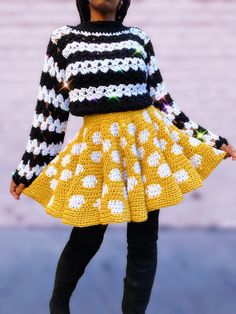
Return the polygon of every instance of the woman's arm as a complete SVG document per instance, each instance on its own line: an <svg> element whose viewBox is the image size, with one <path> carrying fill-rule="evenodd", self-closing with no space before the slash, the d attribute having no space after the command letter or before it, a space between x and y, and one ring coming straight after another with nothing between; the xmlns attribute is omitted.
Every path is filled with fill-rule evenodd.
<svg viewBox="0 0 236 314"><path fill-rule="evenodd" d="M62 147L69 115L68 105L69 101L67 85L64 83L65 67L65 60L61 53L61 49L58 44L61 34L57 28L51 35L48 43L44 60L43 68L40 79L36 105L33 117L33 120L25 151L16 169L12 174L12 179L17 185L21 183L28 187L32 182L41 172L46 165L58 154Z"/></svg>
<svg viewBox="0 0 236 314"><path fill-rule="evenodd" d="M210 130L200 125L189 118L178 106L172 98L162 77L157 61L153 47L152 43L149 36L144 32L145 50L147 54L146 60L147 68L147 84L150 95L153 97L153 105L161 110L169 120L171 120L173 124L184 132L191 136L195 137L202 141L207 143L215 148L220 149L222 144L224 143L228 145L227 139L221 136L214 133Z"/></svg>

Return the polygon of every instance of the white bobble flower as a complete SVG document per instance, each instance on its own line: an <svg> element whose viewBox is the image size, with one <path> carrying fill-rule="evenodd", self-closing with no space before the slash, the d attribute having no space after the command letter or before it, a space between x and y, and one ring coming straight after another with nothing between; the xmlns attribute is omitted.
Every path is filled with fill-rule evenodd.
<svg viewBox="0 0 236 314"><path fill-rule="evenodd" d="M189 177L187 172L183 169L182 169L178 171L177 170L174 174L174 177L177 183L180 183L186 181L188 178Z"/></svg>
<svg viewBox="0 0 236 314"><path fill-rule="evenodd" d="M121 147L123 148L127 145L127 141L125 137L121 137L120 140Z"/></svg>
<svg viewBox="0 0 236 314"><path fill-rule="evenodd" d="M134 188L138 183L137 179L134 177L128 177L127 182L127 188L128 192L133 190Z"/></svg>
<svg viewBox="0 0 236 314"><path fill-rule="evenodd" d="M111 170L109 174L109 177L111 181L120 181L121 179L121 173L119 169L117 168L115 168Z"/></svg>
<svg viewBox="0 0 236 314"><path fill-rule="evenodd" d="M183 147L175 143L172 147L172 150L171 151L175 154L177 155L182 153L183 151Z"/></svg>
<svg viewBox="0 0 236 314"><path fill-rule="evenodd" d="M158 131L159 129L159 127L155 121L153 124L155 130Z"/></svg>
<svg viewBox="0 0 236 314"><path fill-rule="evenodd" d="M148 164L150 167L154 167L158 165L159 163L159 159L161 158L160 154L156 151L155 152L149 155L147 159Z"/></svg>
<svg viewBox="0 0 236 314"><path fill-rule="evenodd" d="M175 131L172 131L170 135L172 139L176 142L180 139L178 132L174 130Z"/></svg>
<svg viewBox="0 0 236 314"><path fill-rule="evenodd" d="M104 152L108 152L112 145L111 146L111 142L108 138L107 140L104 140L103 145L103 150Z"/></svg>
<svg viewBox="0 0 236 314"><path fill-rule="evenodd" d="M119 134L119 127L117 122L113 122L115 123L112 123L110 127L110 131L113 136L118 136Z"/></svg>
<svg viewBox="0 0 236 314"><path fill-rule="evenodd" d="M114 214L121 214L123 212L124 208L124 203L122 201L118 200L109 200L108 204L108 208L111 209L111 213Z"/></svg>
<svg viewBox="0 0 236 314"><path fill-rule="evenodd" d="M90 156L92 161L96 163L99 163L101 160L102 155L100 151L93 151Z"/></svg>
<svg viewBox="0 0 236 314"><path fill-rule="evenodd" d="M202 156L198 154L194 154L190 159L190 161L194 168L198 168L201 164L202 160Z"/></svg>
<svg viewBox="0 0 236 314"><path fill-rule="evenodd" d="M140 143L143 144L147 142L150 134L148 130L146 129L141 131L140 130L138 137Z"/></svg>
<svg viewBox="0 0 236 314"><path fill-rule="evenodd" d="M164 178L165 177L169 177L171 175L171 171L169 165L166 163L161 164L158 168L157 172L160 176L160 177Z"/></svg>
<svg viewBox="0 0 236 314"><path fill-rule="evenodd" d="M64 156L61 161L61 164L64 168L69 162L70 164L70 158L71 156L72 155L68 154Z"/></svg>
<svg viewBox="0 0 236 314"><path fill-rule="evenodd" d="M87 175L89 176L85 176L82 180L83 184L84 187L89 188L94 188L98 181L96 176L94 175Z"/></svg>
<svg viewBox="0 0 236 314"><path fill-rule="evenodd" d="M46 170L45 172L48 177L51 177L57 174L57 171L55 167L53 166L49 166Z"/></svg>
<svg viewBox="0 0 236 314"><path fill-rule="evenodd" d="M101 205L101 200L102 199L98 198L93 205L93 206L98 208L99 210Z"/></svg>
<svg viewBox="0 0 236 314"><path fill-rule="evenodd" d="M132 144L131 148L131 152L136 156L138 156L138 153L137 148L135 143L133 144Z"/></svg>
<svg viewBox="0 0 236 314"><path fill-rule="evenodd" d="M165 150L167 143L165 140L166 139L160 139L159 142L160 148L163 152Z"/></svg>
<svg viewBox="0 0 236 314"><path fill-rule="evenodd" d="M136 131L136 127L134 123L129 123L128 126L128 131L130 135L134 136Z"/></svg>
<svg viewBox="0 0 236 314"><path fill-rule="evenodd" d="M138 159L141 160L144 158L145 151L143 147L142 146L138 148L137 151Z"/></svg>
<svg viewBox="0 0 236 314"><path fill-rule="evenodd" d="M74 144L71 150L71 153L75 155L79 155L80 154L87 148L87 146L86 142L80 142L82 143L78 143Z"/></svg>
<svg viewBox="0 0 236 314"><path fill-rule="evenodd" d="M101 133L99 131L95 131L92 136L93 143L96 144L100 144L101 142Z"/></svg>
<svg viewBox="0 0 236 314"><path fill-rule="evenodd" d="M148 186L146 190L146 192L148 196L149 199L154 198L160 195L160 194L162 190L161 186L159 185L161 184L152 184L148 185Z"/></svg>
<svg viewBox="0 0 236 314"><path fill-rule="evenodd" d="M79 163L78 163L76 167L75 174L76 176L80 174L84 169L83 165Z"/></svg>
<svg viewBox="0 0 236 314"><path fill-rule="evenodd" d="M157 137L154 137L153 142L156 147L160 148L159 139L158 141Z"/></svg>
<svg viewBox="0 0 236 314"><path fill-rule="evenodd" d="M142 173L141 172L141 168L139 162L135 162L133 168L134 172L138 174Z"/></svg>
<svg viewBox="0 0 236 314"><path fill-rule="evenodd" d="M58 181L56 179L52 179L50 182L50 188L53 190L55 190L58 184Z"/></svg>
<svg viewBox="0 0 236 314"><path fill-rule="evenodd" d="M113 162L119 163L120 161L120 154L118 150L113 150L111 154L111 155Z"/></svg>
<svg viewBox="0 0 236 314"><path fill-rule="evenodd" d="M84 195L72 195L69 200L69 208L79 209L85 202L85 200Z"/></svg>
<svg viewBox="0 0 236 314"><path fill-rule="evenodd" d="M146 110L144 110L143 115L145 121L149 123L153 122L152 121L149 114Z"/></svg>
<svg viewBox="0 0 236 314"><path fill-rule="evenodd" d="M66 181L72 177L72 171L71 171L67 169L63 170L60 176L60 180L65 181Z"/></svg>

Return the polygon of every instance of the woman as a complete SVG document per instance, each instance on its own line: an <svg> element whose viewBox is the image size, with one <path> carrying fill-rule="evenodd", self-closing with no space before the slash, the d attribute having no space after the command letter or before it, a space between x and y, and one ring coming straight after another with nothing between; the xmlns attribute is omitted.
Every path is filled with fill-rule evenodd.
<svg viewBox="0 0 236 314"><path fill-rule="evenodd" d="M231 157L236 160L236 152L226 139L195 123L186 116L172 99L162 78L149 36L141 28L124 26L123 22L130 4L130 0L93 0L85 1L77 0L77 7L82 21L77 26L65 25L52 32L47 48L33 123L26 150L19 165L12 175L10 191L17 200L22 193L34 199L44 206L48 214L61 219L62 223L73 226L70 237L60 256L57 267L53 292L50 301L50 312L56 314L69 313L69 300L74 289L89 262L99 249L108 224L127 222L127 237L128 249L126 273L122 303L122 314L145 313L150 297L157 264L157 248L159 213L161 207L171 206L182 201L184 194L201 186L204 180L224 158ZM61 150L69 115L84 116L84 124L73 139Z"/></svg>

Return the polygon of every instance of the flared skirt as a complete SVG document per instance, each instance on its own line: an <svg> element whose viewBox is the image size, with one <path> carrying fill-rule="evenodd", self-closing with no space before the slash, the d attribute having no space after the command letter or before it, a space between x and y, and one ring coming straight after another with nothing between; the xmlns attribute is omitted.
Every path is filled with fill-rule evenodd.
<svg viewBox="0 0 236 314"><path fill-rule="evenodd" d="M143 109L119 112L88 115L84 116L84 123L77 133L43 170L40 174L22 193L32 198L41 204L49 215L59 218L63 224L82 227L99 224L119 223L132 221L141 222L146 220L150 211L177 204L183 200L184 194L202 186L203 182L220 162L224 159L226 154L223 150L217 149L177 128L160 110L153 105Z"/></svg>

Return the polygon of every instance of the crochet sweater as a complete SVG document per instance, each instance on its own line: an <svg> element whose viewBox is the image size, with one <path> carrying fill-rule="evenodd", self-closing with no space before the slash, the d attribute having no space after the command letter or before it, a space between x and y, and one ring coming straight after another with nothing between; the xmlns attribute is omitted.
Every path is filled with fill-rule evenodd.
<svg viewBox="0 0 236 314"><path fill-rule="evenodd" d="M138 27L126 26L121 21L91 21L83 22L75 26L64 25L54 30L50 35L40 80L35 111L25 151L17 167L11 175L16 184L22 183L26 186L30 185L52 159L61 151L69 115L81 116L93 114L142 109L152 104L157 107L179 128L188 134L206 142L217 149L224 143L228 144L227 140L194 122L184 114L171 97L163 80L149 35Z"/></svg>

